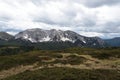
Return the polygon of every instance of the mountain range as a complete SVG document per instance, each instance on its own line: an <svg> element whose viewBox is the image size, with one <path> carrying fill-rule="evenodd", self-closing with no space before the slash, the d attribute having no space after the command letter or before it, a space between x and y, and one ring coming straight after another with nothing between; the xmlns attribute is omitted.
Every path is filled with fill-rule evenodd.
<svg viewBox="0 0 120 80"><path fill-rule="evenodd" d="M5 32L0 32L0 39L3 40L9 40L13 38L13 36Z"/></svg>
<svg viewBox="0 0 120 80"><path fill-rule="evenodd" d="M52 46L58 44L56 45L60 44L58 45L62 47L68 46L69 48L69 46L86 47L105 47L106 45L113 46L118 46L116 47L120 46L120 38L110 39L105 40L98 37L89 37L83 36L75 32L68 30L66 31L53 29L49 30L45 30L37 28L33 28L35 29L28 29L24 31L19 32L19 33L14 36L11 35L5 32L0 32L0 45L29 45L27 44L32 45L37 45L38 47L42 47L43 45L45 46L44 44L46 44L46 46Z"/></svg>
<svg viewBox="0 0 120 80"><path fill-rule="evenodd" d="M103 40L108 44L110 45L108 46L119 47L120 47L120 37L117 37L115 38Z"/></svg>

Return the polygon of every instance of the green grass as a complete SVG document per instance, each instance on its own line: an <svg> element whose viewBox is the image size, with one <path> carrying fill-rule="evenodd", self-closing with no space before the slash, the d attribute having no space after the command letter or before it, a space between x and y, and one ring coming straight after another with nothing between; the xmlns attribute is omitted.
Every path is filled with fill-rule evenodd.
<svg viewBox="0 0 120 80"><path fill-rule="evenodd" d="M4 80L119 80L120 78L120 74L115 70L85 70L87 69L83 70L68 68L46 68L44 69L33 71L28 71L12 76L5 79L1 79Z"/></svg>
<svg viewBox="0 0 120 80"><path fill-rule="evenodd" d="M62 52L68 53L72 53L70 54L76 53L80 55L90 55L95 58L102 59L110 59L112 57L116 58L120 58L120 48L101 48L103 49L97 48L99 49L91 48L70 48L65 50Z"/></svg>
<svg viewBox="0 0 120 80"><path fill-rule="evenodd" d="M53 62L51 62L55 64L56 63L66 64L77 65L84 63L86 60L86 58L80 56L72 55L68 55L70 56L66 56L65 59L57 59Z"/></svg>
<svg viewBox="0 0 120 80"><path fill-rule="evenodd" d="M38 62L42 65L43 64L47 64L41 61L44 60L49 59L49 60L53 58L56 58L56 60L50 64L56 63L69 64L75 65L80 64L81 64L87 60L84 57L76 56L73 54L76 53L80 55L89 55L95 58L102 59L111 59L111 57L118 58L120 58L120 49L118 48L108 49L110 48L106 49L98 49L82 48L69 48L71 49L67 49L62 51L54 51L44 50L46 51L42 50L35 51L25 52L27 53L23 52L18 54L10 55L4 55L2 56L1 54L0 59L0 71L6 69L7 69L21 65L25 65L32 64L36 62ZM71 56L66 57L65 61L64 59L60 59L63 58L62 54L65 53L63 54L71 53ZM44 57L39 57L41 56L46 56Z"/></svg>
<svg viewBox="0 0 120 80"><path fill-rule="evenodd" d="M47 63L41 61L45 60L48 60L49 58L49 60L53 58L62 58L62 55L57 53L50 53L46 51L47 52L39 51L33 51L25 53L14 55L4 56L0 56L0 71L6 69L13 68L11 67L16 67L20 65L27 65L32 64L36 62L39 62L42 66L42 64L46 64Z"/></svg>
<svg viewBox="0 0 120 80"><path fill-rule="evenodd" d="M23 55L19 55L7 56L0 56L0 70L7 69L21 65L25 65L32 64L39 60L41 60L35 55L21 54Z"/></svg>
<svg viewBox="0 0 120 80"><path fill-rule="evenodd" d="M75 65L84 64L88 59L85 57L80 55L88 55L98 59L101 61L105 61L104 59L112 61L111 58L117 59L117 66L120 64L118 60L119 60L120 56L120 49L118 48L108 48L100 49L82 48L72 48L64 50L58 50L53 51L47 50L33 50L21 51L21 48L19 52L19 49L18 52L20 54L15 54L17 52L17 48L12 48L12 50L14 50L9 53L12 55L7 55L11 49L7 51L6 50L6 49L2 51L2 55L0 55L0 71L8 69L22 65L30 65L36 63L36 62L39 63L37 66L44 66L49 64L53 65L54 64L60 63L64 65L65 64L70 64L74 66ZM84 70L69 68L47 68L47 67L40 70L32 71L30 71L28 70L22 73L12 76L11 76L7 78L2 80L120 80L120 72L116 71L118 70L113 70L109 69L109 70L102 69L96 70L92 69L90 70L82 69ZM3 53L5 50L5 56ZM14 54L13 55L12 52L14 52ZM52 62L49 60L53 60ZM1 51L3 48L0 49ZM78 55L75 54L77 53ZM111 65L113 64L112 62ZM30 52L27 52L28 51ZM66 55L68 56L65 56Z"/></svg>

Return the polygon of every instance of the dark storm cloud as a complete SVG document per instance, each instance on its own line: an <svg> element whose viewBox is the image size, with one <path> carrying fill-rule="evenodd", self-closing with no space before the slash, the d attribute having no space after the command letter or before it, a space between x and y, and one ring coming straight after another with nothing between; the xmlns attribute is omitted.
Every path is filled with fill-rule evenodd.
<svg viewBox="0 0 120 80"><path fill-rule="evenodd" d="M84 24L79 26L91 27L94 27L96 25L96 21L95 20L88 17L86 18L84 18L82 23Z"/></svg>
<svg viewBox="0 0 120 80"><path fill-rule="evenodd" d="M77 1L85 5L85 6L92 7L99 7L105 5L109 5L107 6L111 5L115 5L120 3L120 0L75 0Z"/></svg>
<svg viewBox="0 0 120 80"><path fill-rule="evenodd" d="M14 32L18 32L22 30L20 29L14 29L13 27L9 27L11 26L3 22L0 22L0 31L5 31Z"/></svg>
<svg viewBox="0 0 120 80"><path fill-rule="evenodd" d="M1 14L0 12L0 21L7 22L11 20L12 20L12 18L9 14L5 13L3 13Z"/></svg>
<svg viewBox="0 0 120 80"><path fill-rule="evenodd" d="M6 21L6 22L10 20L11 20L11 18L6 16L2 16L1 18L0 16L0 21Z"/></svg>
<svg viewBox="0 0 120 80"><path fill-rule="evenodd" d="M39 5L41 5L45 3L52 2L56 2L58 1L67 2L65 1L70 2L78 2L85 5L89 7L97 7L105 5L115 5L119 3L120 3L120 0L31 0L34 4Z"/></svg>
<svg viewBox="0 0 120 80"><path fill-rule="evenodd" d="M73 9L75 8L71 7L74 5L68 5L64 7L64 6L62 8L62 4L63 3L63 5L66 5L66 3L62 2L62 3L60 3L57 2L58 6L57 7L56 3L51 0L53 3L50 4L56 4L54 5L50 5L44 6L47 8L43 11L44 12L39 15L34 15L33 20L33 22L41 22L52 25L67 26L71 26L74 21L75 16L76 18L77 12L77 11ZM53 7L53 9L50 9L50 7Z"/></svg>
<svg viewBox="0 0 120 80"><path fill-rule="evenodd" d="M104 26L103 33L120 33L120 21L116 21L118 22L107 22Z"/></svg>

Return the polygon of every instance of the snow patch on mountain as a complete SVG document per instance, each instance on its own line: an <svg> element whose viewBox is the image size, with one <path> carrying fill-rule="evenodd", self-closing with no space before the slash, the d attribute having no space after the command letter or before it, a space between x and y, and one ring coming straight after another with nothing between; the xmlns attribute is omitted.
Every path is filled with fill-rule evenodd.
<svg viewBox="0 0 120 80"><path fill-rule="evenodd" d="M45 42L50 41L50 37L48 36L46 37L45 37L38 41L41 42Z"/></svg>
<svg viewBox="0 0 120 80"><path fill-rule="evenodd" d="M36 40L32 38L29 38L27 39L33 43L34 43L38 42Z"/></svg>
<svg viewBox="0 0 120 80"><path fill-rule="evenodd" d="M63 38L62 36L61 41L67 41L74 42L74 41L68 38L64 37Z"/></svg>
<svg viewBox="0 0 120 80"><path fill-rule="evenodd" d="M28 39L29 38L27 34L26 33L23 37L24 39Z"/></svg>
<svg viewBox="0 0 120 80"><path fill-rule="evenodd" d="M101 39L97 37L86 37L79 34L75 32L69 30L65 31L52 29L50 30L45 30L37 28L38 29L32 29L26 30L21 32L16 35L15 34L15 39L20 39L18 38L31 41L32 43L43 42L50 42L54 41L55 43L55 41L59 42L64 41L62 42L68 41L73 43L79 46L90 46L94 45L95 46L99 45L104 46L104 41Z"/></svg>
<svg viewBox="0 0 120 80"><path fill-rule="evenodd" d="M87 42L83 40L83 43L85 43Z"/></svg>

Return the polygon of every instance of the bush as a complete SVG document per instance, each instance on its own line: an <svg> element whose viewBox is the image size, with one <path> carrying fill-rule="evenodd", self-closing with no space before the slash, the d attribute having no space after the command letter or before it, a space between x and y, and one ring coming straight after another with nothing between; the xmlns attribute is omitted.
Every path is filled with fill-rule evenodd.
<svg viewBox="0 0 120 80"><path fill-rule="evenodd" d="M27 71L23 73L18 74L14 76L9 77L5 79L2 80L118 80L120 79L119 74L116 70L84 70L86 69L82 70L69 68L45 68L43 69L38 70L36 71Z"/></svg>
<svg viewBox="0 0 120 80"><path fill-rule="evenodd" d="M86 60L86 58L79 56L73 55L69 55L71 56L68 56L64 59L57 59L52 63L58 63L65 64L78 65L84 63Z"/></svg>

